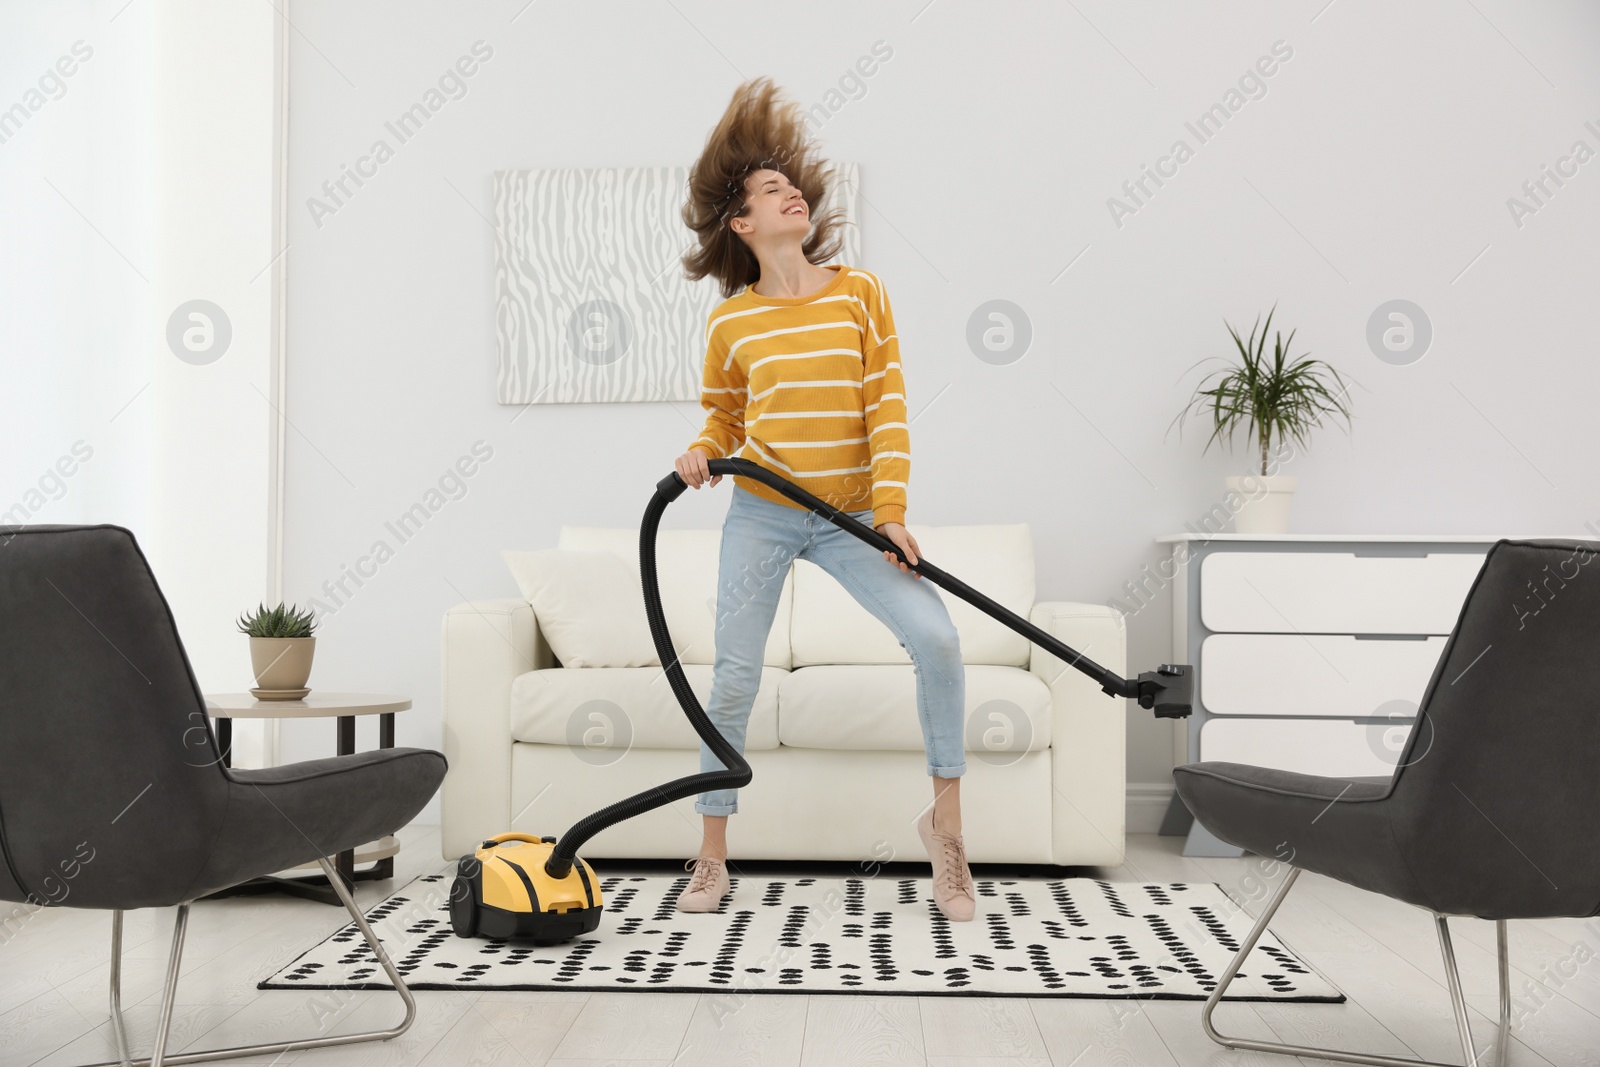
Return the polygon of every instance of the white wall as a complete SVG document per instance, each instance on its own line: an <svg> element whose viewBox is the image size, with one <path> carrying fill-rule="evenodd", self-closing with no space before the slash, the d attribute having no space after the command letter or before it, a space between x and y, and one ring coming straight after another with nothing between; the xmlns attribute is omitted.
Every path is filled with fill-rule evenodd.
<svg viewBox="0 0 1600 1067"><path fill-rule="evenodd" d="M32 2L0 8L0 203L5 223L0 255L0 422L5 426L0 458L0 523L118 523L139 531L149 526L150 426L148 350L144 343L148 320L151 235L148 213L150 19L141 11L116 18L113 4Z"/></svg>

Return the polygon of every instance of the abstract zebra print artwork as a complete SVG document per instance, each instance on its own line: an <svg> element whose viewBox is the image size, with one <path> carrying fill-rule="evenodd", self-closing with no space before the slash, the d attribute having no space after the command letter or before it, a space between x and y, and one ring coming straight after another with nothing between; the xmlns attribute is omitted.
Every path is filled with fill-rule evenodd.
<svg viewBox="0 0 1600 1067"><path fill-rule="evenodd" d="M541 947L529 941L455 937L447 910L454 871L418 877L365 914L399 972L411 989L656 990L744 995L787 992L1206 1000L1254 922L1216 883L1115 883L1091 878L1039 879L974 877L978 910L972 922L950 922L937 910L929 877L731 876L731 894L714 913L679 913L675 901L691 879L679 874L611 875L600 880L606 912L599 930L563 943ZM259 983L259 989L391 989L388 977L353 923L348 923ZM1222 999L1342 1003L1345 995L1268 929Z"/></svg>
<svg viewBox="0 0 1600 1067"><path fill-rule="evenodd" d="M498 349L497 401L506 404L699 400L706 317L722 299L720 288L710 277L691 282L683 277L681 258L695 239L679 215L687 193L688 167L639 167L494 171L496 336ZM814 215L836 206L842 208L842 251L830 261L860 266L857 164L834 163L836 180L825 203L812 206Z"/></svg>

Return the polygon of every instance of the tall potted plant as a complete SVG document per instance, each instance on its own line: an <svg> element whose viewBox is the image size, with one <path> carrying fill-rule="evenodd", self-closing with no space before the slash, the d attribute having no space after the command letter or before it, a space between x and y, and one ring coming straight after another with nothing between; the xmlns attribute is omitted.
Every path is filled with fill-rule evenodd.
<svg viewBox="0 0 1600 1067"><path fill-rule="evenodd" d="M1228 477L1227 488L1244 500L1235 516L1235 531L1242 533L1287 533L1289 509L1298 478L1268 471L1273 439L1294 441L1304 448L1309 430L1320 426L1323 415L1338 413L1349 423L1348 386L1335 368L1322 361L1303 357L1290 363L1289 350L1295 330L1286 337L1276 332L1270 359L1265 350L1275 304L1263 325L1259 318L1246 339L1225 321L1240 360L1200 382L1201 387L1220 374L1215 386L1197 389L1191 401L1173 422L1180 427L1185 414L1211 411L1213 428L1203 452L1219 437L1232 447L1232 433L1243 424L1258 451L1260 475ZM1323 372L1332 377L1332 389Z"/></svg>

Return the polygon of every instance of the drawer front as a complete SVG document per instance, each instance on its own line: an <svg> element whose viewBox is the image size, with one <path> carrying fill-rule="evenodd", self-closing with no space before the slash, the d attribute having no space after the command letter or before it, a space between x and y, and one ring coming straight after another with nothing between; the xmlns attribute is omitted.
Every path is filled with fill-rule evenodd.
<svg viewBox="0 0 1600 1067"><path fill-rule="evenodd" d="M1270 767L1323 776L1340 777L1392 775L1411 724L1374 723L1368 724L1334 720L1213 719L1204 722L1200 732L1200 759Z"/></svg>
<svg viewBox="0 0 1600 1067"><path fill-rule="evenodd" d="M1214 632L1449 634L1486 554L1477 552L1453 552L1401 557L1365 556L1341 552L1212 552L1201 563L1200 618Z"/></svg>
<svg viewBox="0 0 1600 1067"><path fill-rule="evenodd" d="M1208 713L1233 716L1387 716L1401 708L1406 716L1414 715L1449 637L1433 635L1424 639L1365 639L1350 635L1225 633L1208 635L1202 643L1199 670L1201 704Z"/></svg>

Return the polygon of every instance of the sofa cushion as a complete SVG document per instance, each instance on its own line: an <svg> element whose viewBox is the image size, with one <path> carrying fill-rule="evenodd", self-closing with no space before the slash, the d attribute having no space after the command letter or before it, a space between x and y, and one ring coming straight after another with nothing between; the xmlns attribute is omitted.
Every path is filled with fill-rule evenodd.
<svg viewBox="0 0 1600 1067"><path fill-rule="evenodd" d="M816 563L798 558L793 568L794 602L791 624L792 667L834 664L910 664L910 658L890 629L858 603L843 586ZM1033 550L1028 524L938 526L908 524L907 528L932 563L1025 619L1035 599ZM953 594L934 586L943 600L960 637L963 663L1027 667L1032 644L1024 637ZM929 581L901 573L906 581Z"/></svg>
<svg viewBox="0 0 1600 1067"><path fill-rule="evenodd" d="M702 741L680 706L663 671L657 667L571 669L563 667L524 672L512 681L509 708L511 737L516 741L573 746L583 758L602 763L613 762L599 749L617 749L618 757L629 748L698 750ZM746 751L778 748L777 693L785 670L765 667L747 727ZM683 673L703 708L710 697L713 667L686 663ZM694 773L697 767L686 765L685 774Z"/></svg>
<svg viewBox="0 0 1600 1067"><path fill-rule="evenodd" d="M501 552L524 597L534 609L535 618L556 659L565 667L641 667L659 664L643 606L643 596L636 565L632 568L610 551L543 550Z"/></svg>
<svg viewBox="0 0 1600 1067"><path fill-rule="evenodd" d="M717 606L721 529L657 530L657 567L663 610L682 664L713 664L715 660L715 622ZM639 574L639 529L562 526L557 547L564 549L609 551L625 560L639 593L631 609L648 631ZM790 619L794 580L792 570L785 578L762 660L769 667L790 667Z"/></svg>
<svg viewBox="0 0 1600 1067"><path fill-rule="evenodd" d="M926 751L917 706L915 668L909 665L820 665L797 669L781 677L777 695L778 739L783 746L816 749ZM965 667L965 751L984 753L995 762L1009 761L1006 754L1049 749L1051 741L1051 693L1043 680L1026 669L976 663Z"/></svg>

